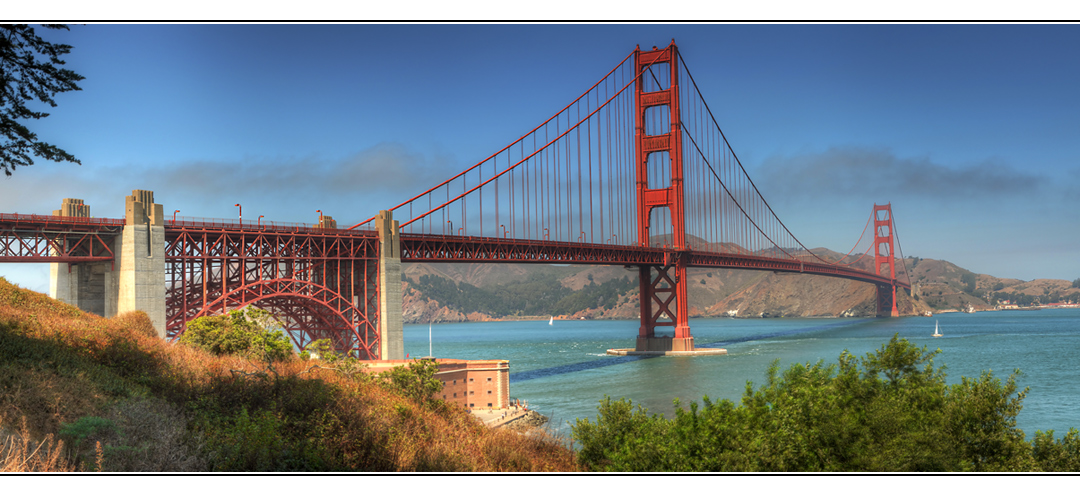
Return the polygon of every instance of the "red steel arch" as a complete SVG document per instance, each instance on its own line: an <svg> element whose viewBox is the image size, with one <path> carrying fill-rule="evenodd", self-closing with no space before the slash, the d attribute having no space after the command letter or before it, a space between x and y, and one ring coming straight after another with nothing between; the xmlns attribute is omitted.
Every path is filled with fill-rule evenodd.
<svg viewBox="0 0 1080 496"><path fill-rule="evenodd" d="M330 338L339 350L349 352L361 358L378 358L380 342L378 334L379 313L377 264L379 248L375 232L345 231L327 227L244 222L180 220L166 223L166 335L175 340L186 330L187 322L200 316L211 315L250 305L266 309L287 319L287 329L296 346L302 347L317 339Z"/></svg>
<svg viewBox="0 0 1080 496"><path fill-rule="evenodd" d="M324 286L309 281L289 278L252 281L221 296L204 306L188 320L208 315L225 314L228 310L252 306L265 309L277 315L287 317L286 329L296 345L301 349L314 340L328 338L334 342L337 349L359 351L360 356L365 358L377 356L379 341L377 332L361 311L336 292ZM345 328L353 332L342 332Z"/></svg>

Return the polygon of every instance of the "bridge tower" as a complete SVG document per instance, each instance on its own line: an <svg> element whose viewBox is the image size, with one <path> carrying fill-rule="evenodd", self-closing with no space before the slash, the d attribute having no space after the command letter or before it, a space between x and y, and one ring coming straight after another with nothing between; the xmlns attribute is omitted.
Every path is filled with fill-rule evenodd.
<svg viewBox="0 0 1080 496"><path fill-rule="evenodd" d="M877 316L882 317L887 316L898 317L899 313L897 308L894 246L894 236L892 220L891 203L884 205L874 205L873 218L874 222L875 272L883 277L887 274L893 283L887 286L877 285Z"/></svg>
<svg viewBox="0 0 1080 496"><path fill-rule="evenodd" d="M682 254L686 252L682 145L679 109L678 62L677 47L673 41L667 48L641 51L639 46L634 53L636 80L636 128L635 139L636 161L636 191L638 230L638 244L649 247L651 240L651 215L655 208L667 208L671 221L670 251L663 266L639 265L641 324L636 346L636 351L692 351L694 347L688 320L686 261ZM647 134L646 116L650 108L655 112L666 113L671 127L663 134ZM644 86L647 69L669 71L668 87L646 92ZM660 166L659 170L654 169L653 177L665 177L667 186L649 183L650 164ZM655 332L658 326L674 326L673 337L656 337ZM669 166L665 171L662 167L666 161Z"/></svg>

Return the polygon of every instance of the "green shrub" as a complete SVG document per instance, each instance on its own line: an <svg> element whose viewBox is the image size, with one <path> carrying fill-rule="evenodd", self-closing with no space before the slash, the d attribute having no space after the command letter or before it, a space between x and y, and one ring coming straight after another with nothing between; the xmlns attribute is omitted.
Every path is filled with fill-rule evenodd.
<svg viewBox="0 0 1080 496"><path fill-rule="evenodd" d="M432 360L415 360L404 366L395 367L379 376L388 380L391 387L407 397L412 399L420 404L426 404L433 401L434 395L442 390L442 383L433 376L439 371L436 362Z"/></svg>
<svg viewBox="0 0 1080 496"><path fill-rule="evenodd" d="M250 308L245 311L233 310L227 315L200 317L189 322L180 342L197 347L218 355L234 354L247 356L261 360L285 360L292 356L292 344L271 315L264 310Z"/></svg>
<svg viewBox="0 0 1080 496"><path fill-rule="evenodd" d="M585 468L595 470L634 471L1023 471L1039 469L1038 459L1069 469L1080 442L1075 437L1056 443L1042 436L1035 458L1015 420L1027 390L1017 391L1014 373L1004 384L989 373L948 387L943 369L933 367L933 353L895 337L886 345L860 359L843 352L837 365L795 364L780 374L777 361L768 371L765 385L755 390L749 383L739 406L728 400L713 403L705 396L703 408L692 402L688 411L676 403L675 419L648 415L625 400L602 400L597 423L579 419L572 427L573 439L580 444L579 459Z"/></svg>
<svg viewBox="0 0 1080 496"><path fill-rule="evenodd" d="M331 340L326 338L322 338L314 341L308 344L300 354L300 358L305 361L313 359L317 359L329 364L332 364L344 358L344 354L338 353L335 349Z"/></svg>

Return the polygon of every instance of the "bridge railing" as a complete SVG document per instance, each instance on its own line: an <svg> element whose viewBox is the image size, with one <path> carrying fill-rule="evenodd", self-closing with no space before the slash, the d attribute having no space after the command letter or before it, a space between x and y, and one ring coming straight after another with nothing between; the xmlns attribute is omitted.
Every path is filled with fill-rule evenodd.
<svg viewBox="0 0 1080 496"><path fill-rule="evenodd" d="M175 228L214 229L246 230L251 231L322 233L333 233L337 234L350 233L358 234L365 231L355 230L337 229L320 227L316 224L276 221L260 219L253 221L249 220L193 217L178 217L174 220L170 218L165 219L165 226Z"/></svg>
<svg viewBox="0 0 1080 496"><path fill-rule="evenodd" d="M91 217L77 217L31 214L5 213L0 213L0 222L22 223L35 224L73 224L95 226L122 227L125 223L124 219L103 218Z"/></svg>

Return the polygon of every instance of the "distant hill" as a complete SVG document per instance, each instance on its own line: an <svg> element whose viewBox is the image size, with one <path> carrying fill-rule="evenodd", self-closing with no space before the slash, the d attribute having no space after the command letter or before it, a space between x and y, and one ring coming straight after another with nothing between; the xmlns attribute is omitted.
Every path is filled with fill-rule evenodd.
<svg viewBox="0 0 1080 496"><path fill-rule="evenodd" d="M616 266L580 266L493 264L417 264L403 266L404 308L406 323L451 322L538 318L635 319L639 317L637 270ZM806 317L873 316L876 312L876 290L872 284L822 276L744 270L689 268L689 317ZM962 310L970 305L977 310L991 309L1000 299L1023 304L1080 301L1080 288L1072 288L1070 281L1041 279L1027 282L974 273L946 261L911 257L897 261L897 278L904 279L905 270L910 272L914 296L898 290L898 309L902 315L921 315L928 311ZM848 257L820 247L810 251L825 261L843 260L862 270L872 270L873 258ZM654 240L654 244L663 245L663 240Z"/></svg>
<svg viewBox="0 0 1080 496"><path fill-rule="evenodd" d="M976 274L946 261L927 259L910 258L908 263L912 268L912 284L918 286L918 293L927 304L935 309L961 309L969 305L978 310L991 308L1003 301L1024 305L1056 303L1065 301L1080 302L1080 288L1073 287L1070 281L1055 279L1038 279L1026 282L1018 279L1000 278L983 274Z"/></svg>

